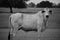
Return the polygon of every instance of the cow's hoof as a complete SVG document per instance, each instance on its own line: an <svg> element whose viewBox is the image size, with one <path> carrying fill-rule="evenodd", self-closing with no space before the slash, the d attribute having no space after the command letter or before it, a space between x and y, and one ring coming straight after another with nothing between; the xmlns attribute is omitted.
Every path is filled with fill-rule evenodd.
<svg viewBox="0 0 60 40"><path fill-rule="evenodd" d="M13 37L15 37L15 33L14 32Z"/></svg>
<svg viewBox="0 0 60 40"><path fill-rule="evenodd" d="M9 34L8 36L8 40L13 40L13 34Z"/></svg>

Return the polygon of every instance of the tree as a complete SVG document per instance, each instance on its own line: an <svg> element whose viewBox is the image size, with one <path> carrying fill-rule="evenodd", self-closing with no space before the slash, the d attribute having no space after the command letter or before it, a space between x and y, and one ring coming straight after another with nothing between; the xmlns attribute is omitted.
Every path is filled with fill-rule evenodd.
<svg viewBox="0 0 60 40"><path fill-rule="evenodd" d="M10 7L10 11L12 14L12 7L10 3L9 4L9 0L2 0L0 4L0 7Z"/></svg>
<svg viewBox="0 0 60 40"><path fill-rule="evenodd" d="M26 3L24 3L30 0L13 0L12 3L13 1L12 5L13 3L13 7L20 8L26 8Z"/></svg>
<svg viewBox="0 0 60 40"><path fill-rule="evenodd" d="M53 3L52 3L48 1L43 1L39 3L38 2L37 7L50 7L48 8L52 7Z"/></svg>
<svg viewBox="0 0 60 40"><path fill-rule="evenodd" d="M25 6L26 3L23 1L29 1L27 0L8 0L8 1L10 5L9 8L10 6L11 14L12 12L12 7L19 8L26 8L26 4Z"/></svg>
<svg viewBox="0 0 60 40"><path fill-rule="evenodd" d="M60 8L60 3L58 3L57 8Z"/></svg>
<svg viewBox="0 0 60 40"><path fill-rule="evenodd" d="M32 2L28 4L28 7L35 7L35 4Z"/></svg>
<svg viewBox="0 0 60 40"><path fill-rule="evenodd" d="M3 1L0 0L0 7L9 7L10 8L10 12L13 13L12 7L17 8L26 8L26 3L24 3L30 0L1 0Z"/></svg>
<svg viewBox="0 0 60 40"><path fill-rule="evenodd" d="M13 13L12 6L12 2L13 4L12 0L8 0L9 3L10 13Z"/></svg>
<svg viewBox="0 0 60 40"><path fill-rule="evenodd" d="M27 1L31 1L29 0L23 0L27 2Z"/></svg>
<svg viewBox="0 0 60 40"><path fill-rule="evenodd" d="M0 3L0 7L9 7L9 3L8 0L2 0Z"/></svg>

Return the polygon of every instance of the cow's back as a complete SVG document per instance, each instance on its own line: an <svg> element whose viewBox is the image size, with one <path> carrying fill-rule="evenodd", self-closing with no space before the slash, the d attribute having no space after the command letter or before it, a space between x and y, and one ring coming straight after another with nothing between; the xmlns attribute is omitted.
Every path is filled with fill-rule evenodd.
<svg viewBox="0 0 60 40"><path fill-rule="evenodd" d="M32 27L32 28L36 27L36 29L38 24L42 24L43 18L44 17L39 17L43 15L38 15L42 13L37 13L35 14L23 14L23 26L26 27Z"/></svg>

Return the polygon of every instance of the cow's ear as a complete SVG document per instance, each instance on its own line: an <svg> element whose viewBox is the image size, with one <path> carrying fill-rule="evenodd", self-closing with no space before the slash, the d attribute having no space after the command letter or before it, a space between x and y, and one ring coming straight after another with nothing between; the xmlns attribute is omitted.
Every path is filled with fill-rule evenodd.
<svg viewBox="0 0 60 40"><path fill-rule="evenodd" d="M42 13L45 13L45 11L42 11Z"/></svg>

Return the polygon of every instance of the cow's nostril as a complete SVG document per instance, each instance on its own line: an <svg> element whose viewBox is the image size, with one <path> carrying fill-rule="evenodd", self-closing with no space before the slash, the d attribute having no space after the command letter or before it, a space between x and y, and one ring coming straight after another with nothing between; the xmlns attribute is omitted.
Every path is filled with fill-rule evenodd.
<svg viewBox="0 0 60 40"><path fill-rule="evenodd" d="M48 16L50 15L46 15L46 18L50 17Z"/></svg>

